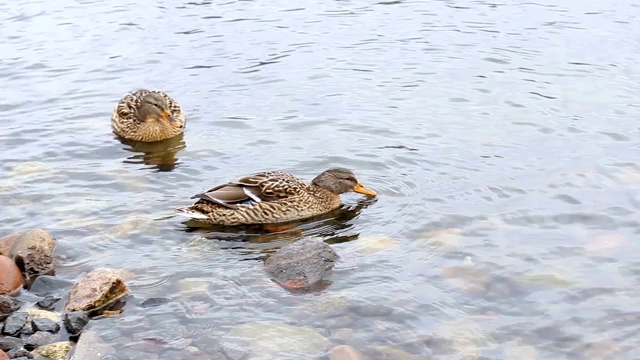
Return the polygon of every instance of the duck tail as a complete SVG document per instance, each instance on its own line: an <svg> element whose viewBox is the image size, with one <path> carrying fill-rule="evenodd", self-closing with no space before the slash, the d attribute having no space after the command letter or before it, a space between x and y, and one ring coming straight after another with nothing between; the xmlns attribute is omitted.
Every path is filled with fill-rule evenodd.
<svg viewBox="0 0 640 360"><path fill-rule="evenodd" d="M207 216L201 213L194 210L189 206L185 207L183 207L175 209L174 208L174 212L180 215L194 219L207 219Z"/></svg>

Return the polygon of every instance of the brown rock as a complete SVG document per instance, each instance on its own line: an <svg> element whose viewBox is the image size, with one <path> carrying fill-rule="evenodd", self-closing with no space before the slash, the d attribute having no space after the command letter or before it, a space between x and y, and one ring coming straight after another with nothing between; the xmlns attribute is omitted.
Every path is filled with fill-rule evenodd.
<svg viewBox="0 0 640 360"><path fill-rule="evenodd" d="M348 345L339 345L334 347L329 351L330 360L365 360L365 358L359 351L352 347Z"/></svg>
<svg viewBox="0 0 640 360"><path fill-rule="evenodd" d="M0 295L0 322L4 321L10 314L19 309L20 305L18 301L11 297L7 295Z"/></svg>
<svg viewBox="0 0 640 360"><path fill-rule="evenodd" d="M104 306L114 303L128 294L130 290L122 280L117 270L103 268L93 270L77 283L70 291L68 301L64 310L65 312L82 311L90 311L98 309L109 310Z"/></svg>
<svg viewBox="0 0 640 360"><path fill-rule="evenodd" d="M17 295L22 287L24 280L21 272L13 260L6 256L0 254L0 295Z"/></svg>
<svg viewBox="0 0 640 360"><path fill-rule="evenodd" d="M24 232L10 235L0 238L0 253L9 257L21 268L28 282L39 275L53 275L55 271L53 263L53 254L56 245L55 242L47 232L41 229L35 229Z"/></svg>
<svg viewBox="0 0 640 360"><path fill-rule="evenodd" d="M4 351L0 349L0 360L9 360L10 358Z"/></svg>
<svg viewBox="0 0 640 360"><path fill-rule="evenodd" d="M274 279L277 283L286 288L293 289L298 289L308 287L321 281L331 271L339 257L332 247L323 241L310 238L306 238L283 247L270 256L265 262L265 269Z"/></svg>

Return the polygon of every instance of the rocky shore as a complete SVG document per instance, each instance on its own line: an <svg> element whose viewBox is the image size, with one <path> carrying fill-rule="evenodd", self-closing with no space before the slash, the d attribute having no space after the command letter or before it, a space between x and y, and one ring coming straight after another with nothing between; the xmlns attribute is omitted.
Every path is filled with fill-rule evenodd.
<svg viewBox="0 0 640 360"><path fill-rule="evenodd" d="M0 334L0 360L9 359L42 359L63 360L74 357L72 351L81 337L82 331L93 316L111 316L119 314L129 291L118 270L112 269L95 269L81 276L69 292L65 294L58 293L66 281L55 277L54 253L56 246L55 240L43 229L35 229L24 232L13 234L0 238Z"/></svg>
<svg viewBox="0 0 640 360"><path fill-rule="evenodd" d="M43 229L34 229L0 238L0 359L81 360L96 360L101 359L118 360L138 358L120 354L121 341L116 345L102 339L99 330L87 327L95 318L122 317L123 321L130 321L121 316L130 292L125 282L131 276L125 270L98 268L79 275L73 282L56 276L55 240ZM352 311L375 317L388 315L386 308L363 310L338 297L318 305L317 313L333 312L344 315L328 319L322 330L275 322L251 322L239 323L218 339L177 337L166 344L179 352L178 358L231 360L297 358L340 360L387 359L421 360L425 358L390 347L368 347L361 351L348 343L353 335L348 326L351 321L347 314ZM331 285L331 275L335 264L340 258L331 246L318 239L302 239L280 248L264 260L264 276L285 291L297 294L323 291ZM171 305L171 299L150 298L140 302L140 306L148 310ZM147 331L136 337L152 343L165 344L166 336ZM159 354L146 352L150 359L160 359ZM380 241L375 241L376 246L368 245L366 249L378 249ZM136 315L132 321L149 321Z"/></svg>

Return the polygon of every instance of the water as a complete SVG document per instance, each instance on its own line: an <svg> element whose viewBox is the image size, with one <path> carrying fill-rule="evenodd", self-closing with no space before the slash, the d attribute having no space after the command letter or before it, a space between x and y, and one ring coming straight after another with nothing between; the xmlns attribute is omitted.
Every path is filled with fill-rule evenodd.
<svg viewBox="0 0 640 360"><path fill-rule="evenodd" d="M640 246L634 241L640 232L639 105L639 7L631 1L498 2L476 1L354 1L102 2L65 0L2 3L0 76L5 80L0 100L3 117L0 171L1 235L40 226L57 237L58 277L72 281L96 267L126 268L135 275L128 282L132 295L121 317L92 320L91 327L120 358L221 358L233 328L247 322L274 322L312 329L336 344L349 343L376 360L391 348L434 359L470 358L505 359L629 359L638 344ZM303 225L302 231L271 234L228 234L188 228L171 210L191 203L190 196L214 185L255 171L281 169L309 179L331 165L351 167L361 182L380 193L376 202L349 193L340 216ZM122 94L141 87L165 90L180 102L189 118L184 137L153 147L125 145L111 136L109 116ZM260 262L270 252L303 236L317 236L332 244L341 257L328 288L316 294L291 294L269 281ZM140 303L155 296L171 299L170 303L145 309ZM263 346L254 355L287 357ZM294 348L292 358L315 358Z"/></svg>

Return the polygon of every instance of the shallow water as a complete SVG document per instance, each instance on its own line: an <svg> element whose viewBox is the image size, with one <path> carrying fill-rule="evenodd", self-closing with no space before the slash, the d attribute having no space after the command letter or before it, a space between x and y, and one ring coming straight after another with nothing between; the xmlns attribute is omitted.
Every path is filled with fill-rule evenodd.
<svg viewBox="0 0 640 360"><path fill-rule="evenodd" d="M59 277L72 281L95 267L126 268L135 275L128 282L133 293L121 317L93 320L91 326L121 359L140 358L220 358L234 327L247 322L276 322L313 329L335 344L348 343L375 359L383 357L382 345L433 359L474 358L507 359L628 359L638 345L640 246L634 240L640 232L639 91L639 6L632 1L497 2L477 1L346 1L110 2L60 0L1 3L0 75L5 80L0 100L4 120L0 136L2 151L0 190L0 235L41 226L58 239ZM379 192L378 200L369 201L352 194L344 196L345 207L335 219L322 219L281 234L229 234L189 228L171 210L192 203L189 197L218 183L256 171L280 168L309 179L331 165L351 167L363 184ZM188 121L184 137L153 147L125 145L112 137L108 118L120 95L141 87L161 89L173 95L186 110ZM269 281L260 264L266 254L303 236L317 236L332 244L341 257L328 288L316 294L291 294ZM255 351L254 358L315 358L300 348L285 355L269 348ZM144 299L168 297L168 304L143 309Z"/></svg>

